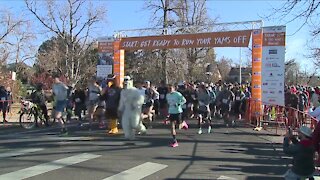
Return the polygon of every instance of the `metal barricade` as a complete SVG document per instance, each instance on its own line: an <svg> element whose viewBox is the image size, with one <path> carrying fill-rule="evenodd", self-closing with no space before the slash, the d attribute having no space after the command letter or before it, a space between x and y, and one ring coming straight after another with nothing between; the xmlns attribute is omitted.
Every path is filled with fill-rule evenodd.
<svg viewBox="0 0 320 180"><path fill-rule="evenodd" d="M304 111L299 111L298 109L290 107L286 107L277 105L273 105L252 99L248 99L246 103L247 105L245 116L247 123L260 128L261 129L275 129L275 134L279 135L280 133L284 134L290 126L295 132L304 124L312 129L314 129L317 121L312 117L308 114L308 107L304 107Z"/></svg>

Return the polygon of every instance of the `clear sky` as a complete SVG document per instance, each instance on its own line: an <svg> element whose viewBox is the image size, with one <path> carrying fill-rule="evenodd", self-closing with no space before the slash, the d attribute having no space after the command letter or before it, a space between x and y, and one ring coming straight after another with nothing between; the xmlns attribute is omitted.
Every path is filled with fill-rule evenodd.
<svg viewBox="0 0 320 180"><path fill-rule="evenodd" d="M266 20L266 16L274 13L273 7L279 8L286 1L280 1L274 0L270 1L256 0L210 0L207 2L208 12L210 17L214 18L218 17L218 23L229 22L236 22L256 20L263 20L265 26L283 25L287 25L286 59L296 58L300 62L302 69L307 69L311 68L311 60L305 57L310 53L306 42L311 39L308 26L302 28L299 32L295 33L299 27L301 21L296 21L286 24L290 17L284 20L280 20L275 17L270 20ZM107 23L100 25L104 28L100 32L101 36L109 36L113 35L114 31L128 29L146 28L151 27L150 20L151 12L144 10L144 0L94 0L93 2L97 4L101 3L106 4L108 12L107 13ZM240 48L217 48L216 51L219 58L223 56L230 58L232 58L236 63L239 58ZM0 7L9 7L18 12L21 10L19 10L24 4L22 0L0 0ZM246 59L245 54L246 48L243 48L242 58ZM42 40L39 40L39 44L41 44Z"/></svg>

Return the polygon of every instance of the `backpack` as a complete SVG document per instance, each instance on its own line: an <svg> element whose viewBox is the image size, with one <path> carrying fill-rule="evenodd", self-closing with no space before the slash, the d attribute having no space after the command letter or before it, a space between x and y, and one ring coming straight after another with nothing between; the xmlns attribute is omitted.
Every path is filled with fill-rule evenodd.
<svg viewBox="0 0 320 180"><path fill-rule="evenodd" d="M41 92L35 91L31 94L31 99L33 103L40 104L45 104L45 100L46 101L44 96Z"/></svg>

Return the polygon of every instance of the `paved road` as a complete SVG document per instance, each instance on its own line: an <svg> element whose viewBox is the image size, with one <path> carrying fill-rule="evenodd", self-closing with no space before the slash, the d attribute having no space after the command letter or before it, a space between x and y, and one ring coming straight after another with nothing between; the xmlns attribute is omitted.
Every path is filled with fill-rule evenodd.
<svg viewBox="0 0 320 180"><path fill-rule="evenodd" d="M175 148L167 147L170 140L168 127L160 123L155 123L146 136L139 136L133 144L129 144L121 134L117 136L107 136L104 130L95 129L91 131L73 126L69 128L71 132L68 137L59 137L57 128L38 129L30 131L20 130L14 128L7 130L1 130L0 137L0 179L29 179L66 180L79 179L84 180L93 179L97 180L108 179L168 179L249 179L280 179L288 167L289 159L283 155L280 142L281 137L269 135L265 131L256 132L249 128L244 127L230 128L227 134L225 128L218 122L213 129L213 133L198 135L195 127L188 130L179 130L178 134L179 147Z"/></svg>

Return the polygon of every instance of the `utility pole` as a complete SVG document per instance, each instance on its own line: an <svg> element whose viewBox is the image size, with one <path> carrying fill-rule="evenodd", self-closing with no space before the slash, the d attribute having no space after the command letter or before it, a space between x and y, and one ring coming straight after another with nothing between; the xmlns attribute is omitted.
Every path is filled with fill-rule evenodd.
<svg viewBox="0 0 320 180"><path fill-rule="evenodd" d="M167 35L168 21L169 2L169 0L161 0L163 4L163 1L165 1L164 4L163 11L164 15L163 16L163 35ZM163 79L167 85L168 82L167 69L167 49L163 49L165 50L162 50L162 59L163 57L162 64L162 77L165 79Z"/></svg>

